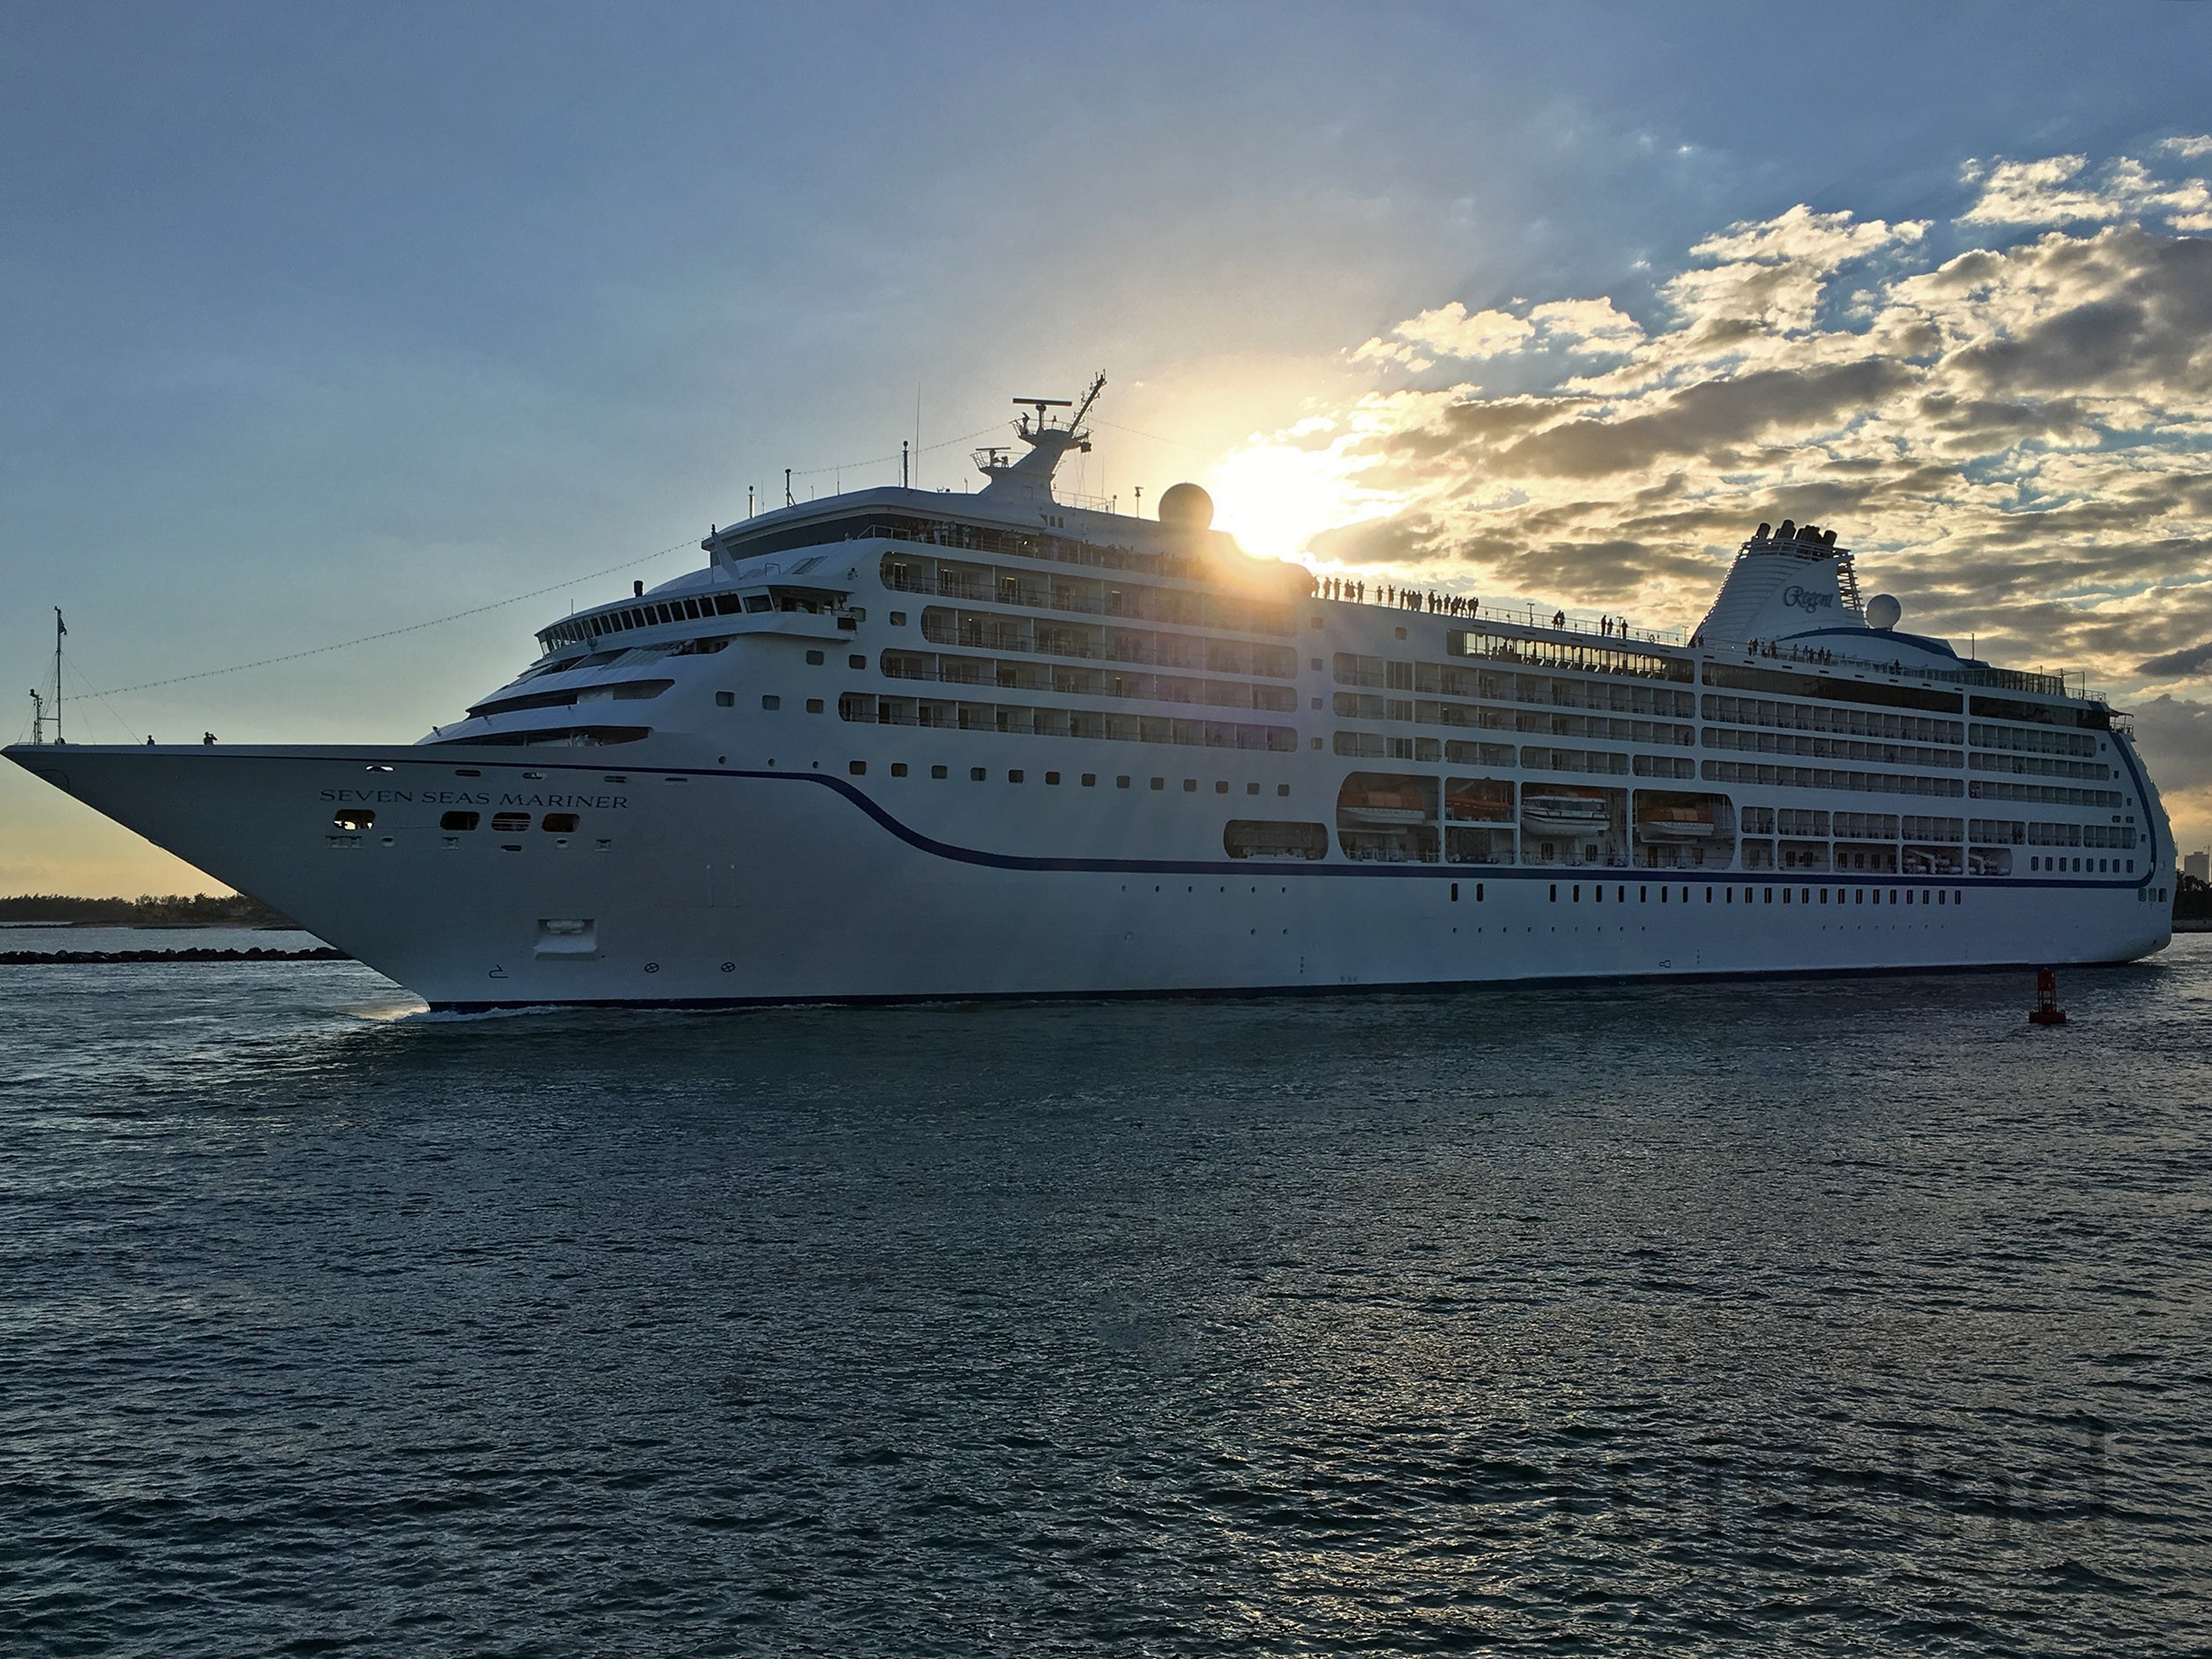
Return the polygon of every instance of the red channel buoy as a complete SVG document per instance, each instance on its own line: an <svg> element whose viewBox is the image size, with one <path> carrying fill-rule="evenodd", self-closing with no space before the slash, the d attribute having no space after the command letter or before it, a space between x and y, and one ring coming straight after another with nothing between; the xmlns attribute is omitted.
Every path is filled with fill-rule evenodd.
<svg viewBox="0 0 2212 1659"><path fill-rule="evenodd" d="M2030 1021L2040 1026L2055 1026L2065 1023L2067 1015L2057 1006L2055 971L2047 968L2037 970L2037 1002L2028 1016Z"/></svg>

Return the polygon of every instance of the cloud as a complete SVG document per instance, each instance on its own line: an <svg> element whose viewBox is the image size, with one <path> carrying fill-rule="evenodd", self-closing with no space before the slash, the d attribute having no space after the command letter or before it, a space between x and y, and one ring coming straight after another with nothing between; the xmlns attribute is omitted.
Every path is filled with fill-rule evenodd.
<svg viewBox="0 0 2212 1659"><path fill-rule="evenodd" d="M1372 338L1352 352L1354 360L1394 361L1421 370L1437 359L1480 360L1527 350L1549 349L1584 354L1625 350L1643 339L1642 327L1603 297L1592 299L1565 299L1535 306L1523 317L1498 308L1471 313L1458 300L1409 318L1390 331L1395 339Z"/></svg>
<svg viewBox="0 0 2212 1659"><path fill-rule="evenodd" d="M2212 230L2212 190L2201 179L2159 181L2140 161L2122 157L2093 171L2085 155L2067 155L2028 161L1968 162L1962 170L1963 181L1978 187L1980 195L1957 221L1968 225L2018 226L2060 225L2147 218L2161 219L2181 230ZM2156 147L2185 162L2212 155L2212 139L2169 139Z"/></svg>
<svg viewBox="0 0 2212 1659"><path fill-rule="evenodd" d="M2136 673L2148 680L2169 680L2195 677L2212 667L2212 639L2145 660L2136 667Z"/></svg>
<svg viewBox="0 0 2212 1659"><path fill-rule="evenodd" d="M1970 164L1955 219L1889 222L1803 206L1706 235L1658 276L1654 323L1639 324L1607 297L1479 306L1452 299L1419 313L1355 352L1375 389L1337 413L1335 464L1359 490L1364 520L1314 538L1315 555L1393 580L1625 612L1647 624L1687 626L1702 615L1736 546L1760 519L1816 521L1855 544L1863 584L1901 596L1912 627L1953 638L2005 667L2079 669L2122 699L2144 699L2146 752L2212 833L2212 782L2187 758L2212 737L2212 242L2187 222L2203 186L2166 164L2212 154L2212 140L2162 144L2159 165L2071 156ZM1510 396L1431 380L1435 364L1512 355L1524 361Z"/></svg>

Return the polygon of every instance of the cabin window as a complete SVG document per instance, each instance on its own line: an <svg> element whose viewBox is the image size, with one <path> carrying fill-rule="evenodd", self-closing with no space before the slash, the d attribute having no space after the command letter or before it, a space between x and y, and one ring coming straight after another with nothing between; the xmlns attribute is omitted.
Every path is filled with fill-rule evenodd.
<svg viewBox="0 0 2212 1659"><path fill-rule="evenodd" d="M450 811L443 815L440 821L440 829L451 832L465 832L476 830L480 821L480 815L475 811Z"/></svg>
<svg viewBox="0 0 2212 1659"><path fill-rule="evenodd" d="M805 653L805 662L810 666L819 666L825 663L825 653L820 649L808 649Z"/></svg>
<svg viewBox="0 0 2212 1659"><path fill-rule="evenodd" d="M1229 789L1228 783L1225 780L1217 780L1214 787L1216 794L1224 795L1228 794Z"/></svg>
<svg viewBox="0 0 2212 1659"><path fill-rule="evenodd" d="M773 694L764 694L761 698L761 706L764 710L773 711L780 710L781 704L780 696Z"/></svg>
<svg viewBox="0 0 2212 1659"><path fill-rule="evenodd" d="M1007 771L1007 781L1011 783L1019 784L1025 781L1025 772L1021 769L1017 768Z"/></svg>
<svg viewBox="0 0 2212 1659"><path fill-rule="evenodd" d="M454 775L462 777L478 777L481 775L480 770L477 768L457 768Z"/></svg>
<svg viewBox="0 0 2212 1659"><path fill-rule="evenodd" d="M937 780L944 780L948 778L948 767L942 764L932 765L931 771L931 778Z"/></svg>
<svg viewBox="0 0 2212 1659"><path fill-rule="evenodd" d="M1183 788L1185 792L1196 792L1197 783L1195 779L1185 778L1183 782Z"/></svg>
<svg viewBox="0 0 2212 1659"><path fill-rule="evenodd" d="M809 698L805 703L805 711L811 714L821 714L824 710L824 700L819 698Z"/></svg>
<svg viewBox="0 0 2212 1659"><path fill-rule="evenodd" d="M717 707L730 708L734 706L735 696L733 691L723 690L715 693L715 703Z"/></svg>
<svg viewBox="0 0 2212 1659"><path fill-rule="evenodd" d="M527 830L531 824L531 815L527 812L509 812L494 813L492 822L492 828L498 833L514 833Z"/></svg>
<svg viewBox="0 0 2212 1659"><path fill-rule="evenodd" d="M1277 785L1276 794L1279 798L1286 798L1290 794L1290 787L1287 783Z"/></svg>
<svg viewBox="0 0 2212 1659"><path fill-rule="evenodd" d="M1459 884L1456 882L1450 884L1450 897L1451 902L1459 903Z"/></svg>
<svg viewBox="0 0 2212 1659"><path fill-rule="evenodd" d="M906 777L909 774L909 768L907 763L902 762L895 762L890 765L890 775L894 777Z"/></svg>
<svg viewBox="0 0 2212 1659"><path fill-rule="evenodd" d="M377 816L372 809L341 808L334 815L332 822L335 828L349 832L360 832L372 828Z"/></svg>
<svg viewBox="0 0 2212 1659"><path fill-rule="evenodd" d="M972 767L969 773L971 781L983 782L987 779L987 768L981 767Z"/></svg>
<svg viewBox="0 0 2212 1659"><path fill-rule="evenodd" d="M867 771L867 761L855 760L848 762L848 773L853 775L864 775Z"/></svg>
<svg viewBox="0 0 2212 1659"><path fill-rule="evenodd" d="M1061 782L1061 774L1056 771L1048 771L1045 775L1044 782L1048 786L1057 786Z"/></svg>
<svg viewBox="0 0 2212 1659"><path fill-rule="evenodd" d="M888 619L892 626L904 626L908 619L907 613L901 611L890 611Z"/></svg>
<svg viewBox="0 0 2212 1659"><path fill-rule="evenodd" d="M868 658L863 654L855 653L848 656L848 667L857 670L865 669L868 665Z"/></svg>
<svg viewBox="0 0 2212 1659"><path fill-rule="evenodd" d="M541 828L544 832L562 834L573 833L579 826L579 818L575 813L554 812L545 814L541 822Z"/></svg>
<svg viewBox="0 0 2212 1659"><path fill-rule="evenodd" d="M1095 787L1097 781L1097 775L1092 774L1083 774L1080 780L1082 787L1087 788Z"/></svg>
<svg viewBox="0 0 2212 1659"><path fill-rule="evenodd" d="M1156 793L1164 790L1164 778L1156 776L1149 779L1149 789Z"/></svg>

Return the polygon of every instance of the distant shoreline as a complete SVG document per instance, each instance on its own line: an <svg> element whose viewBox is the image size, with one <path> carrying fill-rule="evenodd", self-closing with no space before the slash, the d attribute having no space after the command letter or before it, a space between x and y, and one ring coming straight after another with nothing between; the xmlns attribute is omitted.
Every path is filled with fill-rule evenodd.
<svg viewBox="0 0 2212 1659"><path fill-rule="evenodd" d="M234 948L188 947L173 949L0 951L0 967L44 965L95 965L135 963L300 962L340 962L355 960L335 947L322 946L299 950L261 947Z"/></svg>
<svg viewBox="0 0 2212 1659"><path fill-rule="evenodd" d="M61 930L78 928L113 930L119 928L142 931L306 932L291 921L235 922L224 920L117 921L104 920L0 920L0 934L18 930Z"/></svg>

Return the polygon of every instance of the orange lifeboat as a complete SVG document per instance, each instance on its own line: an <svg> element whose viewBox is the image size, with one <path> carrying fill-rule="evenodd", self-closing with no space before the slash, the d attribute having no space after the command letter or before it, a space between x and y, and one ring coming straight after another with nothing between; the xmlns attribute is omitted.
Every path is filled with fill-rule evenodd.
<svg viewBox="0 0 2212 1659"><path fill-rule="evenodd" d="M1348 787L1341 792L1337 808L1340 825L1380 827L1399 827L1430 823L1431 814L1421 791L1412 787Z"/></svg>
<svg viewBox="0 0 2212 1659"><path fill-rule="evenodd" d="M1719 832L1711 806L1683 804L1645 807L1638 816L1638 828L1644 839L1652 840L1681 841L1711 839Z"/></svg>
<svg viewBox="0 0 2212 1659"><path fill-rule="evenodd" d="M1512 819L1511 785L1503 782L1483 780L1463 783L1450 790L1445 797L1446 818L1456 821L1506 824Z"/></svg>

